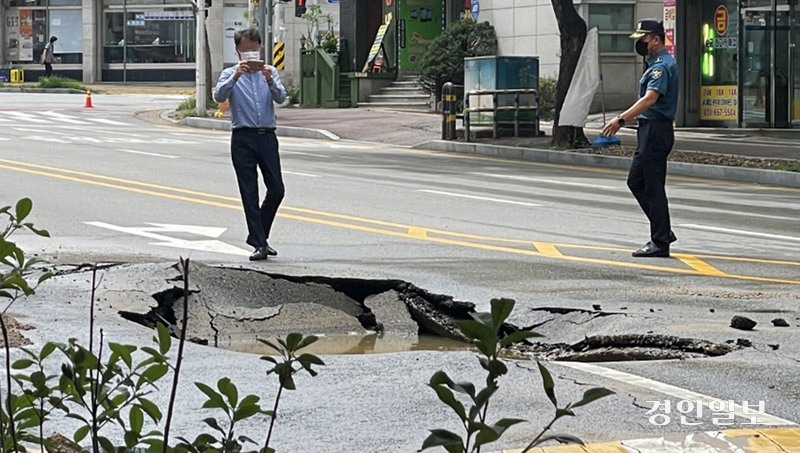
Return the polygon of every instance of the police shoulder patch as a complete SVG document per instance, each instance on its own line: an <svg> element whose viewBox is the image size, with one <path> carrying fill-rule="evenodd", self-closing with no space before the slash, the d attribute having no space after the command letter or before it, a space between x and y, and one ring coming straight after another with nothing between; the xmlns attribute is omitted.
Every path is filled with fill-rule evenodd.
<svg viewBox="0 0 800 453"><path fill-rule="evenodd" d="M653 80L660 78L662 74L662 71L657 69L656 69L652 71L651 75Z"/></svg>
<svg viewBox="0 0 800 453"><path fill-rule="evenodd" d="M662 57L658 57L655 62L655 63L659 63L663 61L663 58Z"/></svg>

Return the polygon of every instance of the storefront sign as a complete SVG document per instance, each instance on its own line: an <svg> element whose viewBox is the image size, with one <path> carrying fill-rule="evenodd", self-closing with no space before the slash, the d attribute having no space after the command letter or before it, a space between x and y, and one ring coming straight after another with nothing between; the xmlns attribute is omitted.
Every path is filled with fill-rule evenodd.
<svg viewBox="0 0 800 453"><path fill-rule="evenodd" d="M664 0L664 17L663 24L665 31L665 46L669 53L674 57L675 55L675 33L676 11L675 0Z"/></svg>
<svg viewBox="0 0 800 453"><path fill-rule="evenodd" d="M727 31L729 22L729 18L728 9L723 5L719 5L715 12L714 24L716 32L719 36L725 35Z"/></svg>
<svg viewBox="0 0 800 453"><path fill-rule="evenodd" d="M735 85L720 85L718 86L703 86L701 92L701 105L700 120L738 121L738 87Z"/></svg>

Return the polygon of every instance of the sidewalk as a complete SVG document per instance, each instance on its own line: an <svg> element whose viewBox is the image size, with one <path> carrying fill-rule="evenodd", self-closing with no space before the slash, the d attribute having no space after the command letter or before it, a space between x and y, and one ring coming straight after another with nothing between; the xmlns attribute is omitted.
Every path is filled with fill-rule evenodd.
<svg viewBox="0 0 800 453"><path fill-rule="evenodd" d="M319 131L328 131L343 139L389 144L437 151L462 153L570 165L591 166L627 170L635 147L636 130L625 128L619 134L623 147L577 150L554 150L549 148L550 137L506 137L495 139L481 139L470 142L441 140L441 115L433 113L407 112L376 109L318 109L280 108L277 112L279 126L287 126L297 130L283 134L308 138L319 138ZM777 132L748 129L677 129L676 144L670 156L670 174L674 175L800 188L800 139L800 130L785 130ZM602 114L591 115L584 131L590 141L598 136L603 124ZM195 127L229 128L229 119L190 120ZM317 135L297 134L300 129L314 129ZM551 127L550 123L542 123L542 129L549 134ZM607 112L606 119L614 116L615 112Z"/></svg>
<svg viewBox="0 0 800 453"><path fill-rule="evenodd" d="M689 434L675 433L656 438L631 440L596 444L555 446L531 449L530 453L694 453L795 453L800 452L800 428L772 428L770 429L734 429L716 432L710 432ZM506 450L500 453L521 453L523 450Z"/></svg>

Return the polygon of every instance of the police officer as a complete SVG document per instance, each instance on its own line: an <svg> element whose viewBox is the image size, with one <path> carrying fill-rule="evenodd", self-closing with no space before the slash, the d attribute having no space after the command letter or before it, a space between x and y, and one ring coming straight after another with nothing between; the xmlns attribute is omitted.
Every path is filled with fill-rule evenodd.
<svg viewBox="0 0 800 453"><path fill-rule="evenodd" d="M636 40L635 48L638 54L646 58L647 68L639 82L638 101L627 110L604 126L602 135L609 136L616 134L622 126L638 119L637 147L630 169L627 182L629 188L637 200L650 222L651 240L640 249L633 253L633 257L669 257L670 244L677 239L671 230L669 208L665 190L667 158L674 144L673 123L677 106L679 83L676 63L665 48L665 32L662 23L656 19L644 19L639 22L637 29L630 37Z"/></svg>

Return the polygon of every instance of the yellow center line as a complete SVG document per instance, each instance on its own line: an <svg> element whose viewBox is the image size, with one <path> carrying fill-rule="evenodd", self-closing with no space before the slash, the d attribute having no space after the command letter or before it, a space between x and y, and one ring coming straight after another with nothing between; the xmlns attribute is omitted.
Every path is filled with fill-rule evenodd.
<svg viewBox="0 0 800 453"><path fill-rule="evenodd" d="M282 207L279 216L288 219L378 234L450 245L528 256L549 258L584 263L689 275L718 277L762 282L800 285L800 281L765 277L727 274L703 262L694 255L676 254L679 260L689 265L692 269L574 256L563 255L557 248L566 247L600 250L629 251L631 250L564 244L557 244L491 237L438 230L302 208ZM0 168L15 171L117 190L241 211L238 198L117 178L77 171L0 159ZM534 244L536 250L476 242L474 240L490 242L521 245ZM234 202L236 204L197 198L196 196ZM2 162L24 166L3 165ZM305 215L290 214L284 211L300 213Z"/></svg>

